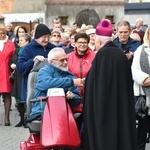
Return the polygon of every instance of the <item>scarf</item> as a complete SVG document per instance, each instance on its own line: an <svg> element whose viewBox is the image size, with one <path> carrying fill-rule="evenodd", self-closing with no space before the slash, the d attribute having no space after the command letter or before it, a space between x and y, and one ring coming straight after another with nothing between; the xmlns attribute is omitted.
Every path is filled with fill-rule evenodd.
<svg viewBox="0 0 150 150"><path fill-rule="evenodd" d="M7 37L3 40L0 40L0 51L2 52L4 47L4 43L6 43L8 39L8 36L5 36Z"/></svg>
<svg viewBox="0 0 150 150"><path fill-rule="evenodd" d="M140 57L140 66L142 71L150 75L150 67L148 58L148 54L146 53L144 49L144 45L143 45ZM145 86L142 87L144 92L146 96L146 107L147 105L150 109L150 87L143 87ZM150 112L149 110L149 114L150 116Z"/></svg>

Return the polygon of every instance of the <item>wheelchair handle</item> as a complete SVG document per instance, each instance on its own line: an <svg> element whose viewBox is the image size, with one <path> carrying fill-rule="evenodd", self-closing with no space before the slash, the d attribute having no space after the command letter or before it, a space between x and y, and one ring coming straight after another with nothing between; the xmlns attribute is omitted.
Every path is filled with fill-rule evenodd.
<svg viewBox="0 0 150 150"><path fill-rule="evenodd" d="M46 101L48 97L39 97L35 99L31 99L30 102L38 102L42 100L42 101ZM69 100L82 100L82 97L75 97L71 99L66 99Z"/></svg>
<svg viewBox="0 0 150 150"><path fill-rule="evenodd" d="M39 97L35 99L31 99L30 102L38 102L42 100L42 101L46 101L48 97Z"/></svg>

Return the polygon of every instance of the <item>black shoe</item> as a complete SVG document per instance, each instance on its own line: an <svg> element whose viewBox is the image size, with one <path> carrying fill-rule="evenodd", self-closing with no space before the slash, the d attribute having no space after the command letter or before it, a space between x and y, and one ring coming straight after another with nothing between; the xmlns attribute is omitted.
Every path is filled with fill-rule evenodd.
<svg viewBox="0 0 150 150"><path fill-rule="evenodd" d="M21 127L25 125L24 123L20 122L16 125L14 126L17 127Z"/></svg>
<svg viewBox="0 0 150 150"><path fill-rule="evenodd" d="M10 125L9 121L8 123L5 123L5 126L10 126Z"/></svg>
<svg viewBox="0 0 150 150"><path fill-rule="evenodd" d="M24 124L24 128L28 128L28 125L26 124Z"/></svg>

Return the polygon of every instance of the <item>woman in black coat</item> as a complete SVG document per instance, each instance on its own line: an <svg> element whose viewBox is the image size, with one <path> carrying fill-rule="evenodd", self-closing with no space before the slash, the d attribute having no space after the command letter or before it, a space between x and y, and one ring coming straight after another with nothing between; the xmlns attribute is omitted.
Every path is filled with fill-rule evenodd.
<svg viewBox="0 0 150 150"><path fill-rule="evenodd" d="M14 96L16 100L17 104L18 112L19 110L20 118L21 118L20 121L15 127L21 127L22 125L25 126L24 119L25 108L25 104L26 103L22 102L21 97L21 90L22 76L15 70L16 68L16 64L18 60L18 57L21 53L23 49L23 47L29 43L31 39L30 35L27 33L25 33L19 36L19 41L18 45L19 47L17 48L15 53L10 63L10 66L14 71L13 70L14 74L14 81L12 81L13 87L11 92L11 96Z"/></svg>

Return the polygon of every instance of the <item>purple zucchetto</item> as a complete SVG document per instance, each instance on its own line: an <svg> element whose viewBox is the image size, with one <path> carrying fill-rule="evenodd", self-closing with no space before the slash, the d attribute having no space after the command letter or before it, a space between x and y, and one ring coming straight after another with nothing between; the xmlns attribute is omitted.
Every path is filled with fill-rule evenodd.
<svg viewBox="0 0 150 150"><path fill-rule="evenodd" d="M95 33L96 35L103 36L111 37L112 35L112 30L113 32L112 26L110 22L111 21L109 21L106 19L103 20L97 25Z"/></svg>

